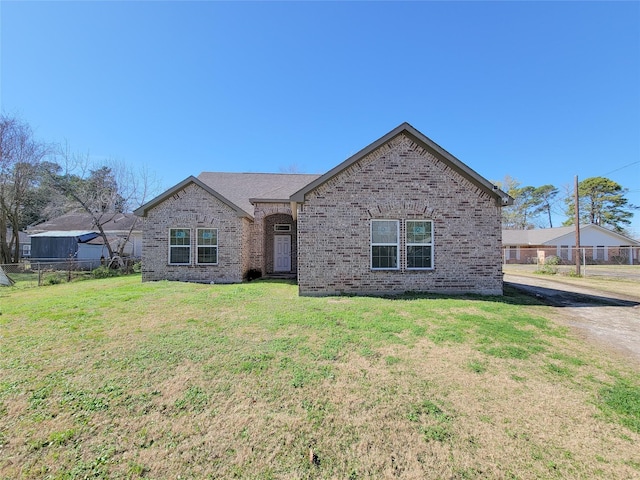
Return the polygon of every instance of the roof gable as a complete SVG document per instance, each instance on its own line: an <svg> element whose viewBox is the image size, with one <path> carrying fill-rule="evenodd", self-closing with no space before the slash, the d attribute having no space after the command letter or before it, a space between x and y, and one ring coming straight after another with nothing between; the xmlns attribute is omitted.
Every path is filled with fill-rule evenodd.
<svg viewBox="0 0 640 480"><path fill-rule="evenodd" d="M253 218L253 216L247 211L231 201L194 176L189 176L189 177L135 210L133 213L141 217L145 217L148 211L160 204L181 190L190 185L194 184L198 186L206 192L228 206L237 213L238 217L244 217Z"/></svg>
<svg viewBox="0 0 640 480"><path fill-rule="evenodd" d="M440 161L444 163L470 181L492 196L503 205L509 205L514 201L511 197L434 142L409 124L405 122L332 169L291 195L291 201L304 202L305 195L326 182L369 154L398 136L403 134L432 154Z"/></svg>
<svg viewBox="0 0 640 480"><path fill-rule="evenodd" d="M614 239L620 243L620 245L629 245L640 246L640 242L633 239L617 232L613 231L599 225L593 224L587 225L581 225L580 229L581 231L581 236L593 233L595 233L609 237Z"/></svg>

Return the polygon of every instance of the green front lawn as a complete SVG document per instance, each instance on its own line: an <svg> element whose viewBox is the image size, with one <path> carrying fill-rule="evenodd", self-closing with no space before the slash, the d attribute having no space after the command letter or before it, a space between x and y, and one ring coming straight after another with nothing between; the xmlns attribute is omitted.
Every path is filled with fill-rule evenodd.
<svg viewBox="0 0 640 480"><path fill-rule="evenodd" d="M503 297L451 297L408 295L397 298L351 297L299 298L295 284L265 280L239 285L204 285L170 282L141 283L137 275L40 287L0 289L0 479L147 478L163 479L192 478L630 478L640 475L640 375L624 362L577 339L553 321L552 310L512 291Z"/></svg>

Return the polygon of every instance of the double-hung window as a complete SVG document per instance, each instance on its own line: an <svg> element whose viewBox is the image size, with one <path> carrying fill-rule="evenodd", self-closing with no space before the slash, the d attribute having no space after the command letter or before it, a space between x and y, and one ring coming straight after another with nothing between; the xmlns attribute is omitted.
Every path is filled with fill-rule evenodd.
<svg viewBox="0 0 640 480"><path fill-rule="evenodd" d="M371 270L430 270L434 268L434 245L433 220L392 220L371 220Z"/></svg>
<svg viewBox="0 0 640 480"><path fill-rule="evenodd" d="M378 269L384 269L397 270L399 267L399 255L400 251L399 244L399 220L371 220L371 268L375 270Z"/></svg>
<svg viewBox="0 0 640 480"><path fill-rule="evenodd" d="M433 245L432 222L428 220L406 220L406 263L407 269L429 269L433 268Z"/></svg>
<svg viewBox="0 0 640 480"><path fill-rule="evenodd" d="M218 264L218 233L217 229L197 229L197 264Z"/></svg>
<svg viewBox="0 0 640 480"><path fill-rule="evenodd" d="M176 265L187 265L191 263L191 230L186 228L171 228L169 234L169 264Z"/></svg>

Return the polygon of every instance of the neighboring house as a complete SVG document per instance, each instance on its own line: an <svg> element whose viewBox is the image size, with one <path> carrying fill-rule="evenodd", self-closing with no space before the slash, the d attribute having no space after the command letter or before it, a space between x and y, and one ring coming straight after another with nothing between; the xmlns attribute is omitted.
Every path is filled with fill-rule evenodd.
<svg viewBox="0 0 640 480"><path fill-rule="evenodd" d="M21 253L21 258L30 258L31 252L31 240L29 235L25 232L19 232L19 237Z"/></svg>
<svg viewBox="0 0 640 480"><path fill-rule="evenodd" d="M504 263L532 263L543 262L545 258L554 255L567 262L573 261L576 243L575 226L526 230L503 230ZM638 264L640 242L597 225L580 225L580 247L585 249L584 256L587 261L596 263Z"/></svg>
<svg viewBox="0 0 640 480"><path fill-rule="evenodd" d="M77 262L79 268L93 269L99 266L108 256L108 250L99 234L93 231L48 231L31 236L31 262L48 262L71 261Z"/></svg>
<svg viewBox="0 0 640 480"><path fill-rule="evenodd" d="M138 217L133 214L114 213L116 214L103 214L103 221L102 226L114 253L118 251L124 244L123 255L140 258L142 253L142 236L141 223ZM100 233L91 215L86 213L69 213L27 228L27 233L32 236L42 233L51 232L91 232ZM93 242L105 242L101 239ZM104 249L108 252L107 248L103 245ZM108 258L108 253L104 256Z"/></svg>
<svg viewBox="0 0 640 480"><path fill-rule="evenodd" d="M26 232L18 231L18 237L20 252L20 258L30 258L30 253L31 243L30 236ZM8 227L6 237L9 244L15 245L13 242L13 230Z"/></svg>
<svg viewBox="0 0 640 480"><path fill-rule="evenodd" d="M510 197L411 126L406 122L323 175L235 173L202 173L198 178L189 177L134 212L144 218L143 235L143 280L171 280L205 282L239 282L252 270L265 275L297 275L300 295L363 294L394 294L410 291L424 292L502 294L501 249L501 207L512 202Z"/></svg>

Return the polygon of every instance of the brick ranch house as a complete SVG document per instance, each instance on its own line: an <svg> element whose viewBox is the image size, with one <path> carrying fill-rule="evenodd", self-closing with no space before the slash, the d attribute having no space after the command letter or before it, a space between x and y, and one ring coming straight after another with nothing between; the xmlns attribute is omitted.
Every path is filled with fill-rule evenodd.
<svg viewBox="0 0 640 480"><path fill-rule="evenodd" d="M510 197L410 125L404 123L323 175L240 173L205 173L187 178L135 211L143 220L143 281L166 280L223 283L241 282L251 269L264 275L285 274L297 277L300 295L371 294L396 294L408 291L448 293L502 294L501 207L512 202Z"/></svg>
<svg viewBox="0 0 640 480"><path fill-rule="evenodd" d="M575 232L575 226L566 226L553 228L522 230L503 230L504 264L528 264L544 263L545 259L553 256L558 257L563 263L573 263L576 243ZM585 260L592 264L640 264L640 241L634 240L624 235L594 224L580 225L580 246Z"/></svg>

